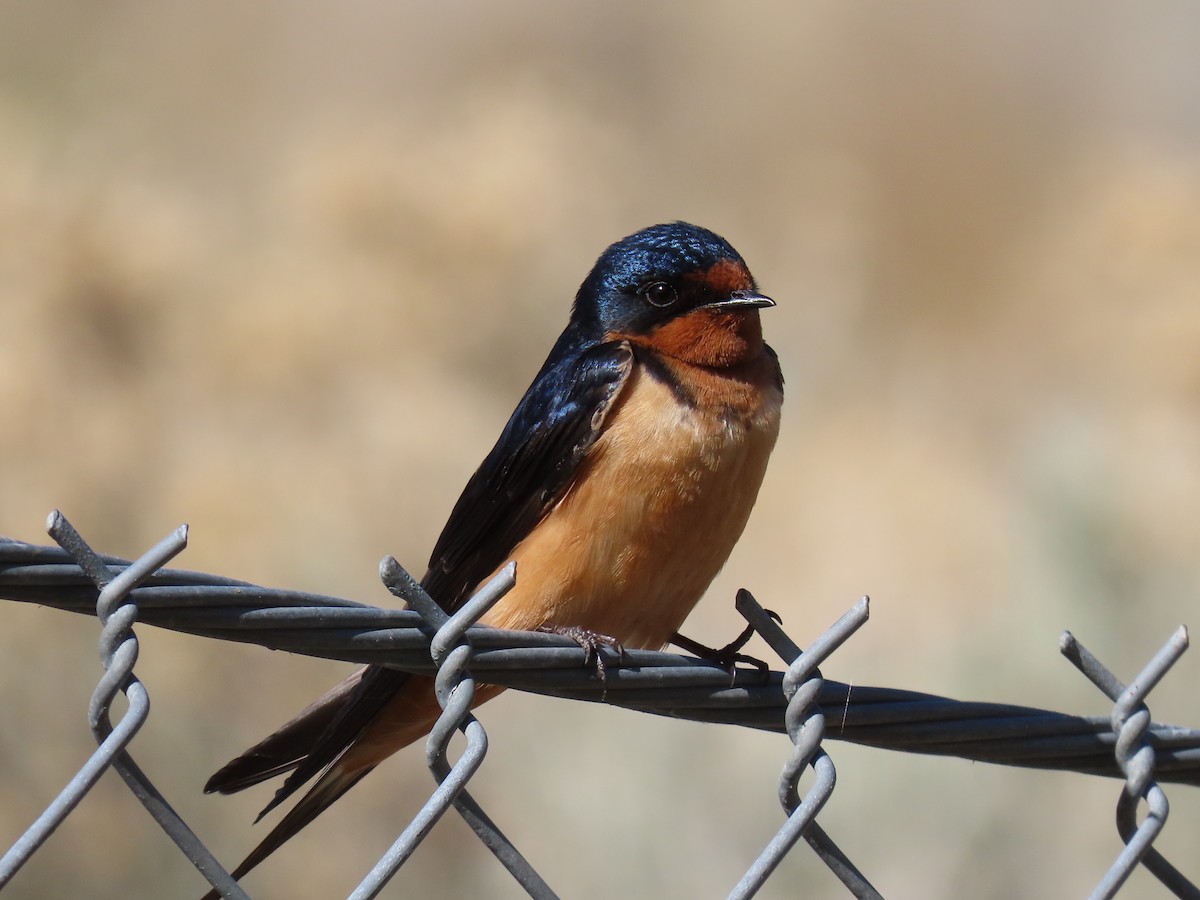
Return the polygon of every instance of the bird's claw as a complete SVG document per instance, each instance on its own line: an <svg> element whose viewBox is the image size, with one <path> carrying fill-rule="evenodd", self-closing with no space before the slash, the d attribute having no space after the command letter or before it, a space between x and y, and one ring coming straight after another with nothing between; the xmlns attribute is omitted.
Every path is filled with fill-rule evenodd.
<svg viewBox="0 0 1200 900"><path fill-rule="evenodd" d="M585 666L594 666L596 675L601 682L606 684L607 671L603 654L599 651L603 647L615 651L620 659L624 660L626 652L621 642L613 636L577 626L567 626L547 623L536 628L538 632L565 636L576 642L585 652Z"/></svg>
<svg viewBox="0 0 1200 900"><path fill-rule="evenodd" d="M755 632L753 626L748 625L736 638L722 648L712 648L676 632L670 642L695 655L699 658L719 665L730 674L732 683L735 673L735 668L738 663L745 663L752 666L765 676L770 670L769 664L759 658L740 652ZM772 610L765 610L771 617L782 624L782 618Z"/></svg>

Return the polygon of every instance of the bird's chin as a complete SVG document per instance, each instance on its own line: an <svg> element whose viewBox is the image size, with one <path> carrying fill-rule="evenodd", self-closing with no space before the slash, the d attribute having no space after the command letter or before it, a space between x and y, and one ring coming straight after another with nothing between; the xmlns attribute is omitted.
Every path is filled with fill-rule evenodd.
<svg viewBox="0 0 1200 900"><path fill-rule="evenodd" d="M757 307L743 308L715 307L699 309L670 321L654 331L645 342L651 348L663 354L690 364L712 368L724 368L737 366L754 358L761 352L763 344L761 322Z"/></svg>

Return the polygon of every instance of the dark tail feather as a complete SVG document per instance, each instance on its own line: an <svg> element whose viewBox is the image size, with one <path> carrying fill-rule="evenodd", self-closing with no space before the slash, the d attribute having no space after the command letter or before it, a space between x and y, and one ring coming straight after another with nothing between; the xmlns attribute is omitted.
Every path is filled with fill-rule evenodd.
<svg viewBox="0 0 1200 900"><path fill-rule="evenodd" d="M372 770L373 766L350 773L340 771L336 765L327 771L269 833L263 840L238 866L232 873L233 879L240 879L301 830ZM204 896L203 900L219 900L220 894L214 889Z"/></svg>
<svg viewBox="0 0 1200 900"><path fill-rule="evenodd" d="M347 772L339 765L345 753L363 733L371 721L410 679L407 673L370 665L335 687L275 733L221 769L208 782L204 791L230 793L290 769L294 770L257 818L262 818L319 773L316 783L231 874L239 880L320 814L374 768L374 764ZM414 722L415 734L427 729L430 722ZM213 890L204 900L215 900L219 895Z"/></svg>
<svg viewBox="0 0 1200 900"><path fill-rule="evenodd" d="M316 700L278 730L224 766L210 778L203 788L205 793L234 793L295 768L308 756L341 710L351 692L358 686L363 673L359 671Z"/></svg>
<svg viewBox="0 0 1200 900"><path fill-rule="evenodd" d="M329 698L334 713L329 718L328 725L306 749L304 758L288 767L294 769L257 817L257 822L295 793L307 782L333 765L362 734L372 720L411 677L406 673L377 666L370 666L356 673L357 677L352 684L345 682L319 702ZM342 689L348 686L350 695L341 698Z"/></svg>

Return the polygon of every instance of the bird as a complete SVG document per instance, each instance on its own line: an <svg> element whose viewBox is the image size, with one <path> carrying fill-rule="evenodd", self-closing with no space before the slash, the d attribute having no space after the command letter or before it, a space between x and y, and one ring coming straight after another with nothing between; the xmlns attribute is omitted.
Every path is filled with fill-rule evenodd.
<svg viewBox="0 0 1200 900"><path fill-rule="evenodd" d="M559 630L632 648L661 649L671 641L740 538L759 491L779 430L784 382L776 353L764 342L759 312L776 304L758 288L742 256L725 239L702 227L676 222L647 227L611 245L601 254L577 291L566 326L491 449L464 488L435 545L421 586L444 610L453 611L513 559L517 564L516 585L480 620L484 625L517 630ZM233 793L290 771L259 820L315 778L315 783L232 873L238 880L297 833L387 757L427 734L440 712L430 678L372 665L359 670L210 778L204 792ZM501 692L497 686L482 686L477 703Z"/></svg>

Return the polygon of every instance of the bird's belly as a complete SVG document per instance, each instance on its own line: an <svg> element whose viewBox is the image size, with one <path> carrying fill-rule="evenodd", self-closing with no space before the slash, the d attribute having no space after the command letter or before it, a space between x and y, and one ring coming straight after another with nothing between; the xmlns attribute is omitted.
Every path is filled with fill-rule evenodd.
<svg viewBox="0 0 1200 900"><path fill-rule="evenodd" d="M582 627L617 637L629 647L661 647L669 640L721 568L742 531L755 500L778 429L781 395L777 389L765 391L750 409L714 411L681 403L667 386L642 372L637 372L567 495L512 553L518 565L516 586L484 620L499 627L530 629L548 622Z"/></svg>

